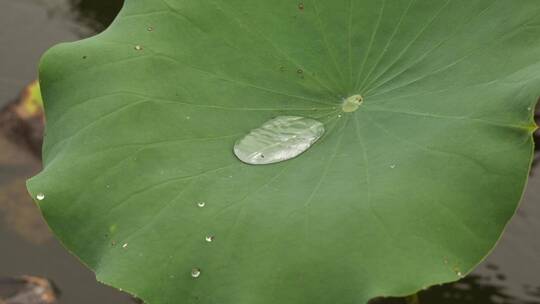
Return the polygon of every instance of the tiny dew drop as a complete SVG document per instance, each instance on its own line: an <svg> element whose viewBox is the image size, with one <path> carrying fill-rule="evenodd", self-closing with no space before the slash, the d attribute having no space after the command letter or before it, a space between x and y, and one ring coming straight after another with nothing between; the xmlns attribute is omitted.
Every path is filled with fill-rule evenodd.
<svg viewBox="0 0 540 304"><path fill-rule="evenodd" d="M133 48L135 48L135 50L139 51L143 49L142 46L138 45L137 45Z"/></svg>
<svg viewBox="0 0 540 304"><path fill-rule="evenodd" d="M458 267L457 266L453 268L455 269L453 269L455 273L458 277L463 278L464 276L464 275Z"/></svg>
<svg viewBox="0 0 540 304"><path fill-rule="evenodd" d="M390 167L391 169L395 169L396 167L396 165L395 164L391 164Z"/></svg>
<svg viewBox="0 0 540 304"><path fill-rule="evenodd" d="M36 195L36 199L40 201L44 200L45 198L45 194L43 193L39 193Z"/></svg>
<svg viewBox="0 0 540 304"><path fill-rule="evenodd" d="M253 165L260 165L276 163L288 160L298 156L309 149L315 142L321 138L325 131L324 125L320 122L312 119L296 116L279 116L264 123L236 142L233 149L235 154L239 160L245 163Z"/></svg>
<svg viewBox="0 0 540 304"><path fill-rule="evenodd" d="M154 28L150 26L151 27L146 28L148 29L146 30L150 32L154 30Z"/></svg>
<svg viewBox="0 0 540 304"><path fill-rule="evenodd" d="M304 10L304 3L302 2L298 4L298 8L301 10Z"/></svg>
<svg viewBox="0 0 540 304"><path fill-rule="evenodd" d="M128 243L124 243L122 246L123 249L124 247L124 249L128 247Z"/></svg>
<svg viewBox="0 0 540 304"><path fill-rule="evenodd" d="M201 272L202 271L198 268L193 268L191 271L191 276L194 278L198 278L200 276Z"/></svg>
<svg viewBox="0 0 540 304"><path fill-rule="evenodd" d="M201 201L202 202L199 202L198 201L197 206L201 208L205 207L206 203Z"/></svg>
<svg viewBox="0 0 540 304"><path fill-rule="evenodd" d="M215 238L215 236L209 235L210 236L206 236L205 240L207 241L205 242L213 242Z"/></svg>

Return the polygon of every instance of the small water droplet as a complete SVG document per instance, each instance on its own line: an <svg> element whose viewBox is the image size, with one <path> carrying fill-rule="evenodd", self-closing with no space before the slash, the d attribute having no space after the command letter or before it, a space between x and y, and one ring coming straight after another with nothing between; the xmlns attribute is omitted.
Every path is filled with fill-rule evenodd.
<svg viewBox="0 0 540 304"><path fill-rule="evenodd" d="M302 2L298 4L298 7L300 10L304 10L304 2L303 4Z"/></svg>
<svg viewBox="0 0 540 304"><path fill-rule="evenodd" d="M138 45L137 45L133 48L135 48L135 50L139 51L143 49L142 46Z"/></svg>
<svg viewBox="0 0 540 304"><path fill-rule="evenodd" d="M207 241L205 242L213 242L215 238L215 236L211 235L207 236L206 236L205 240Z"/></svg>
<svg viewBox="0 0 540 304"><path fill-rule="evenodd" d="M194 278L198 278L200 276L201 272L202 271L198 268L193 268L191 271L191 276Z"/></svg>
<svg viewBox="0 0 540 304"><path fill-rule="evenodd" d="M301 69L297 69L297 73L299 74L303 74L303 70Z"/></svg>
<svg viewBox="0 0 540 304"><path fill-rule="evenodd" d="M458 275L456 276L463 277L463 273L459 271L456 273Z"/></svg>
<svg viewBox="0 0 540 304"><path fill-rule="evenodd" d="M396 165L395 164L391 164L390 167L391 169L395 169L396 167Z"/></svg>
<svg viewBox="0 0 540 304"><path fill-rule="evenodd" d="M186 116L186 119L189 120L192 118L190 116Z"/></svg>
<svg viewBox="0 0 540 304"><path fill-rule="evenodd" d="M204 202L199 202L198 201L197 206L201 208L205 207L206 203Z"/></svg>
<svg viewBox="0 0 540 304"><path fill-rule="evenodd" d="M338 118L342 118L342 114L338 114Z"/></svg>
<svg viewBox="0 0 540 304"><path fill-rule="evenodd" d="M532 110L532 107L528 107L527 110L530 111Z"/></svg>
<svg viewBox="0 0 540 304"><path fill-rule="evenodd" d="M321 122L307 118L295 116L280 116L266 122L261 126L253 130L244 137L236 142L234 148L234 154L244 163L255 165L259 165L276 163L291 159L301 154L309 149L325 132L324 126Z"/></svg>
<svg viewBox="0 0 540 304"><path fill-rule="evenodd" d="M150 32L154 30L154 28L150 26L151 27L146 28L148 29L146 30Z"/></svg>
<svg viewBox="0 0 540 304"><path fill-rule="evenodd" d="M124 249L128 247L128 243L124 243L122 246L123 249L124 247Z"/></svg>
<svg viewBox="0 0 540 304"><path fill-rule="evenodd" d="M38 193L36 196L37 200L41 201L45 199L45 194L43 193Z"/></svg>

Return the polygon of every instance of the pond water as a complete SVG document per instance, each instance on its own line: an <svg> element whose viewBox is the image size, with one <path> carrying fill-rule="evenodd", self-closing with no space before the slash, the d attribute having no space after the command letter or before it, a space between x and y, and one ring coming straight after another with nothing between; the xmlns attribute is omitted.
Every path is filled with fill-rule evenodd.
<svg viewBox="0 0 540 304"><path fill-rule="evenodd" d="M0 277L27 275L43 276L52 279L61 291L60 303L75 303L82 304L135 303L129 296L96 282L93 274L84 267L53 238L27 194L24 185L26 179L40 170L40 161L34 154L7 139L4 132L0 132ZM23 87L37 77L36 68L40 56L47 48L61 41L73 41L90 35L104 28L115 16L121 5L122 0L0 0L0 108L15 99ZM420 294L421 303L436 304L464 303L485 304L529 304L540 303L540 221L540 165L533 170L522 204L493 253L469 276L457 283L432 288ZM403 303L399 298L373 301L380 304Z"/></svg>

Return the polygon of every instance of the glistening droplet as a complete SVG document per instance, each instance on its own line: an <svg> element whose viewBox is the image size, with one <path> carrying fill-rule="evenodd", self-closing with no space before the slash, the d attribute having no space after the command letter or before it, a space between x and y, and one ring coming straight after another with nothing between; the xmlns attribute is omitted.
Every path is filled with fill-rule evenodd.
<svg viewBox="0 0 540 304"><path fill-rule="evenodd" d="M45 198L45 194L43 193L39 193L36 195L36 199L40 201L44 200Z"/></svg>
<svg viewBox="0 0 540 304"><path fill-rule="evenodd" d="M194 278L198 278L200 276L201 272L202 271L198 268L193 268L191 271L191 276Z"/></svg>
<svg viewBox="0 0 540 304"><path fill-rule="evenodd" d="M291 159L299 155L307 150L324 134L325 130L324 126L321 122L308 118L296 116L280 116L266 122L261 126L253 130L243 138L237 141L234 147L234 153L244 163L255 165L260 165L276 163Z"/></svg>
<svg viewBox="0 0 540 304"><path fill-rule="evenodd" d="M202 202L199 202L198 201L197 206L201 208L205 207L206 203L201 201Z"/></svg>
<svg viewBox="0 0 540 304"><path fill-rule="evenodd" d="M138 45L137 45L133 48L135 48L135 50L139 51L143 49L142 46Z"/></svg>
<svg viewBox="0 0 540 304"><path fill-rule="evenodd" d="M205 240L207 241L205 242L213 242L215 238L215 237L211 235L207 236L206 236Z"/></svg>

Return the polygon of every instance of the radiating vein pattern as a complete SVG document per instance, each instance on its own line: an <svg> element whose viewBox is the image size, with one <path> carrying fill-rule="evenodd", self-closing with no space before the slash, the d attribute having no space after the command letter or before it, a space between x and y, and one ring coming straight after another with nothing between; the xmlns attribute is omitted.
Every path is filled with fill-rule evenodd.
<svg viewBox="0 0 540 304"><path fill-rule="evenodd" d="M526 181L532 153L533 109L540 92L540 6L539 0L253 0L129 0L111 27L97 37L57 46L44 55L39 71L47 118L43 171L27 184L49 225L65 246L94 271L99 280L141 297L148 304L184 303L317 304L367 303L371 297L408 295L428 286L457 280L471 271L493 247L516 208Z"/></svg>

